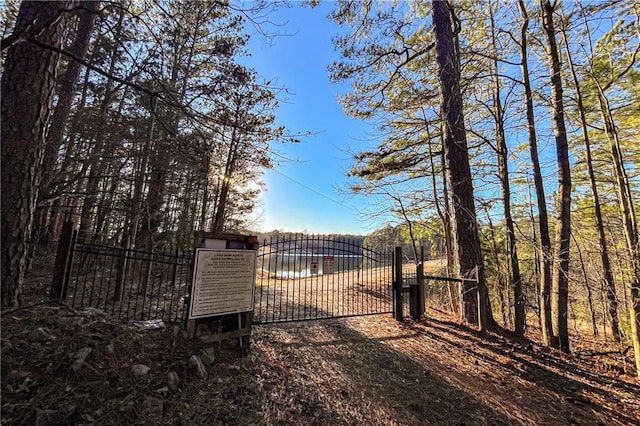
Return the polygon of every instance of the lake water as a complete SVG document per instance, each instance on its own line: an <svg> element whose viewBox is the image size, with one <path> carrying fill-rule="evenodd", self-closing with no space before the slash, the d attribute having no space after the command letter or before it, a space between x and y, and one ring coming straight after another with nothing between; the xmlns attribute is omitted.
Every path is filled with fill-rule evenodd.
<svg viewBox="0 0 640 426"><path fill-rule="evenodd" d="M278 278L302 278L358 269L362 266L363 255L330 255L295 253L285 253L279 252L260 255L257 261L257 268L267 273L273 274Z"/></svg>

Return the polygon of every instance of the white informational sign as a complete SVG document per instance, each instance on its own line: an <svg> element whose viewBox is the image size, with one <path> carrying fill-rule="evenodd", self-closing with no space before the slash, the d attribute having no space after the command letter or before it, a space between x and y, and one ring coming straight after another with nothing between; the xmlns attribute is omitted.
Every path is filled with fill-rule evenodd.
<svg viewBox="0 0 640 426"><path fill-rule="evenodd" d="M201 248L196 250L194 271L192 287L191 304L189 315L190 319L234 313L253 311L256 270L256 252L251 250L205 249Z"/></svg>

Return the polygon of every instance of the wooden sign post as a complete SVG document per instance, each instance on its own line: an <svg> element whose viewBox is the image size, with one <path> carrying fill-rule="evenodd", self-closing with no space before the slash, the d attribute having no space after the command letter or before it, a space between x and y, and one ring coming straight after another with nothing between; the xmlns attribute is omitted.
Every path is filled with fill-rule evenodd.
<svg viewBox="0 0 640 426"><path fill-rule="evenodd" d="M195 339L199 325L216 326L216 333L198 336L199 339L207 343L237 338L245 350L249 349L254 299L258 237L235 234L211 233L197 232L195 236L196 247L189 300L189 309L186 327L188 338Z"/></svg>

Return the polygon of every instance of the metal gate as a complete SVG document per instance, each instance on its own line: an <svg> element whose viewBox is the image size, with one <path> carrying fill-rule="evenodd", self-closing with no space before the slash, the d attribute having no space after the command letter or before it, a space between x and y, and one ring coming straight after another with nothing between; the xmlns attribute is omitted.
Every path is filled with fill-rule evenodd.
<svg viewBox="0 0 640 426"><path fill-rule="evenodd" d="M81 309L90 307L98 309L111 316L126 320L138 320L161 319L168 322L182 322L186 313L186 300L190 279L190 274L193 256L191 252L172 251L168 252L136 250L126 245L97 240L88 235L80 233L69 222L64 225L58 248L52 286L51 297L68 303L72 308Z"/></svg>
<svg viewBox="0 0 640 426"><path fill-rule="evenodd" d="M392 313L393 252L377 251L363 246L361 240L349 238L307 235L276 235L261 242L258 254L254 316L254 323L259 324Z"/></svg>
<svg viewBox="0 0 640 426"><path fill-rule="evenodd" d="M362 239L298 234L293 235L278 235L262 241L258 251L254 305L254 324L260 324L393 313L394 251L378 251L362 246ZM175 252L165 253L136 250L121 244L99 242L80 234L68 222L64 228L58 249L51 296L56 299L66 301L74 308L95 307L123 320L163 319L168 322L179 322L185 320L193 257L191 252Z"/></svg>

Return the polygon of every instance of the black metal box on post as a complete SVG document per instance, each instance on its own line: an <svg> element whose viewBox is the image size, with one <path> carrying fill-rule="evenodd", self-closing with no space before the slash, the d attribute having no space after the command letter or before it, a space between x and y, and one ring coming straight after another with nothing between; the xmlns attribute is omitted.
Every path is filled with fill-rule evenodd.
<svg viewBox="0 0 640 426"><path fill-rule="evenodd" d="M191 285L188 304L188 314L186 322L187 338L192 339L197 337L202 341L208 343L238 338L241 347L248 351L253 317L253 309L256 273L256 263L258 244L258 237L238 234L195 232L195 249ZM204 328L216 330L210 333L197 333Z"/></svg>
<svg viewBox="0 0 640 426"><path fill-rule="evenodd" d="M424 247L420 246L420 257L419 262L416 266L416 283L410 286L410 314L413 320L420 320L425 312L425 287L424 264Z"/></svg>

